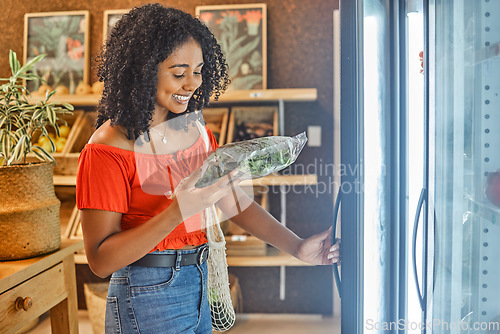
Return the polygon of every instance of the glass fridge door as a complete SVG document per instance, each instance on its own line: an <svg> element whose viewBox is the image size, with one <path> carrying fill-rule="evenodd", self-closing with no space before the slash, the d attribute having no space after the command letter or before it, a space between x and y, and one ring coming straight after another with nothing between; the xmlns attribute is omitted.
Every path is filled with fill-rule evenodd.
<svg viewBox="0 0 500 334"><path fill-rule="evenodd" d="M429 27L429 80L428 84L430 140L429 165L430 174L429 181L428 241L426 325L427 333L500 333L500 228L500 92L500 0L430 0L428 13Z"/></svg>

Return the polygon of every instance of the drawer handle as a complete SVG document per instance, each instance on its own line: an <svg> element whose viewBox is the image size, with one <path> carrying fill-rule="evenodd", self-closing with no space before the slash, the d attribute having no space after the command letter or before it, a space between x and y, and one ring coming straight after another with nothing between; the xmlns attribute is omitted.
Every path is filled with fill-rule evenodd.
<svg viewBox="0 0 500 334"><path fill-rule="evenodd" d="M18 297L15 302L15 306L16 310L20 310L23 309L24 311L28 311L30 307L31 309L32 303L32 299L29 297L24 298L20 297Z"/></svg>

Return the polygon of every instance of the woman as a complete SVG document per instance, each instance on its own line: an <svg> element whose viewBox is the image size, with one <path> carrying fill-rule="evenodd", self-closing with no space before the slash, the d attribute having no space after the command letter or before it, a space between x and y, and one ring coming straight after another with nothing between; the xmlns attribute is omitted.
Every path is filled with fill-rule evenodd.
<svg viewBox="0 0 500 334"><path fill-rule="evenodd" d="M225 59L213 35L200 21L181 11L155 4L132 9L115 25L102 53L99 75L105 86L98 110L97 129L80 155L77 182L77 204L81 212L81 221L87 258L90 267L97 276L106 277L112 274L106 308L106 333L211 333L211 321L206 292L206 239L199 212L215 203L226 213L234 208L234 190L241 201L235 205L243 210L231 219L248 232L304 261L314 264L331 264L339 261L338 244L331 248L330 229L304 241L278 222L256 203L244 195L231 174L210 186L200 189L193 187L200 175L199 167L217 144L212 132L200 125L204 121L198 111L208 105L210 96L219 97L229 83ZM175 198L169 196L175 188Z"/></svg>

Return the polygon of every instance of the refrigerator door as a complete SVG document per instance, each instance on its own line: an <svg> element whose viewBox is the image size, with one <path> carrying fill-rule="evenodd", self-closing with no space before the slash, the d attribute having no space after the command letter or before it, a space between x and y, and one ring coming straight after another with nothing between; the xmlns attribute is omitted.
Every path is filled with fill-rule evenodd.
<svg viewBox="0 0 500 334"><path fill-rule="evenodd" d="M428 66L429 138L428 237L427 274L426 333L500 333L500 237L500 172L500 92L500 0L430 0L428 4L428 33L429 49Z"/></svg>
<svg viewBox="0 0 500 334"><path fill-rule="evenodd" d="M405 197L406 169L405 147L402 143L406 135L406 115L400 112L406 108L405 93L406 86L405 71L405 24L404 2L381 0L340 0L341 44L341 172L342 178L340 189L342 200L342 333L354 334L361 333L386 333L389 327L393 329L404 315L406 304L406 225L399 222L406 220L406 201Z"/></svg>
<svg viewBox="0 0 500 334"><path fill-rule="evenodd" d="M426 211L427 185L425 181L428 170L426 169L427 161L428 140L426 123L428 118L425 113L423 53L424 47L424 25L423 0L412 0L408 5L406 14L407 34L407 102L407 153L407 187L408 209L406 219L406 242L412 250L407 252L407 261L410 265L406 268L408 281L406 294L407 302L406 314L402 323L406 334L421 334L421 325L425 320L423 310L425 309L424 300L425 295L422 286L424 282L423 261L423 255L424 245L423 234L427 216Z"/></svg>
<svg viewBox="0 0 500 334"><path fill-rule="evenodd" d="M359 164L362 150L360 136L362 135L361 130L362 88L362 49L360 43L362 39L362 16L363 0L340 0L340 41L341 57L340 86L341 168L353 171L341 174L341 184L352 185L360 181ZM342 333L359 334L363 333L363 316L362 312L363 298L362 294L363 272L362 268L363 264L363 232L362 228L361 193L340 188L343 193L341 216L342 222L342 266L341 277L342 281L341 328ZM349 224L344 223L348 220Z"/></svg>

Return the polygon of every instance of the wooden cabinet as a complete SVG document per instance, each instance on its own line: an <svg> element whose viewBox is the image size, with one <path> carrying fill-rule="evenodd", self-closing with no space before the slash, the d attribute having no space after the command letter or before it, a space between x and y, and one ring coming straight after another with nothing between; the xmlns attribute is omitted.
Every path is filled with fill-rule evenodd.
<svg viewBox="0 0 500 334"><path fill-rule="evenodd" d="M83 247L83 240L63 240L61 248L57 252L43 256L24 260L0 262L0 334L15 333L28 322L37 318L50 309L52 333L78 333L78 324L76 284L74 261L74 253Z"/></svg>

